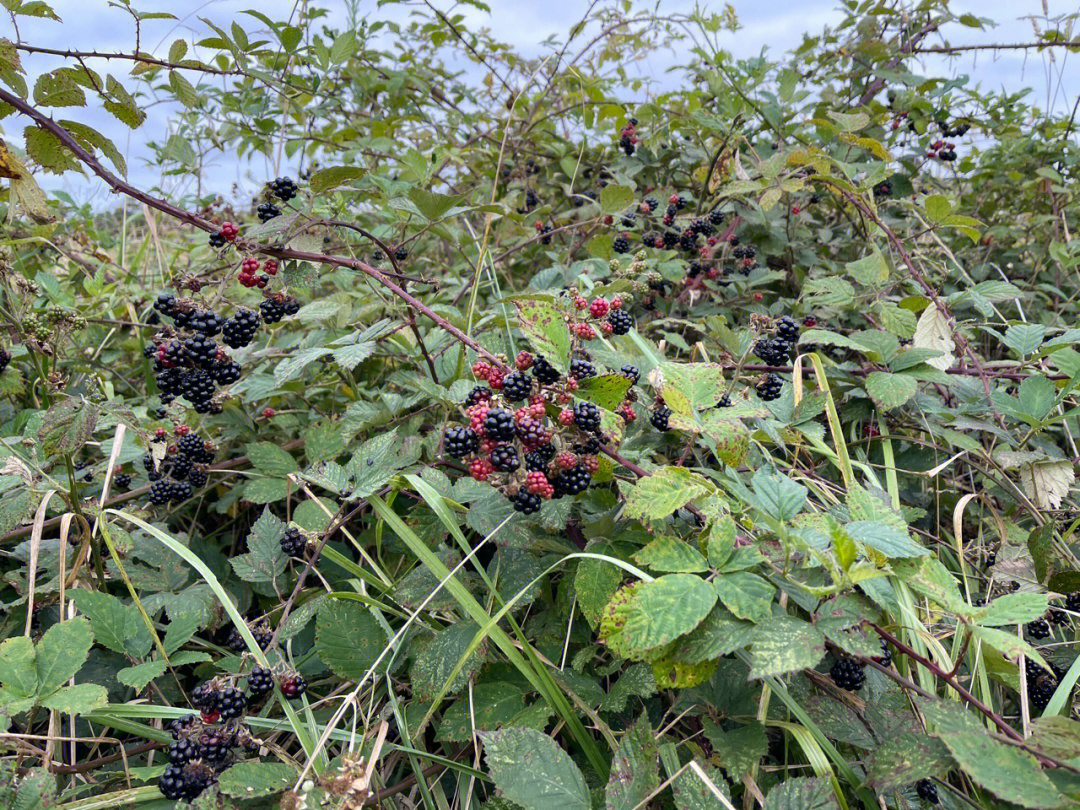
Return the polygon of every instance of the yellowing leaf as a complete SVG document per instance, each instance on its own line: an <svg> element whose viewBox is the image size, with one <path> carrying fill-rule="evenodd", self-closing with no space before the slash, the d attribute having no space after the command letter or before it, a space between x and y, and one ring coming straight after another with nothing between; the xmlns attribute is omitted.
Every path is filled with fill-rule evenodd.
<svg viewBox="0 0 1080 810"><path fill-rule="evenodd" d="M947 318L936 305L931 304L925 308L917 323L913 342L915 347L934 349L943 353L939 356L926 359L926 363L943 371L951 367L955 361L953 353L955 346Z"/></svg>
<svg viewBox="0 0 1080 810"><path fill-rule="evenodd" d="M1057 509L1068 492L1075 477L1072 463L1068 461L1056 461L1024 464L1020 469L1020 480L1026 494L1042 509Z"/></svg>

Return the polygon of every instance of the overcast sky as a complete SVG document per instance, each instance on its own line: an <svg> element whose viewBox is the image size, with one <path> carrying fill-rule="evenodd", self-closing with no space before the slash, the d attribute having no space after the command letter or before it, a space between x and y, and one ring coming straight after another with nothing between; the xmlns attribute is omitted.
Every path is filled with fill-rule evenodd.
<svg viewBox="0 0 1080 810"><path fill-rule="evenodd" d="M982 51L953 60L951 71L976 75L984 88L1033 89L1038 106L1070 110L1080 92L1080 69L1074 64L1080 57L1062 52ZM816 33L842 19L837 0L731 0L744 28L735 34L723 34L720 44L738 57L753 56L766 49L775 56L797 45L805 32ZM64 49L131 52L135 43L130 15L102 0L51 0L63 23L19 17L19 34L29 44ZM184 16L179 20L159 20L143 22L142 48L164 57L172 40L183 37L191 44L209 33L199 17L209 18L227 30L233 18L241 19L249 32L262 24L239 13L253 7L276 20L289 16L296 0L208 0L197 5L159 0L133 0L139 11L165 11ZM487 25L497 39L507 42L529 56L542 52L541 42L552 35L561 39L585 8L584 0L489 0L491 15L463 7L470 26ZM949 32L951 44L1032 41L1035 32L1030 15L1044 20L1044 5L1051 18L1080 11L1080 0L953 0L953 10L993 19L999 26L989 31L956 28ZM168 126L169 108L151 108L147 124L133 132L99 109L80 112L81 118L110 136L127 157L131 179L139 185L169 184L147 160L146 138L160 139ZM245 163L224 156L214 172L226 196L234 183L245 189L255 189L273 168L260 159ZM107 205L108 196L99 182L69 174L62 178L41 178L46 188L63 188L78 200ZM408 10L397 6L377 7L376 0L359 0L360 15L405 20ZM39 55L22 56L31 79L63 63L60 59ZM18 145L26 120L13 115L0 123L0 133ZM676 56L661 53L640 68L661 80ZM330 26L341 25L346 18L344 0L323 0L319 4L331 10ZM687 12L695 6L693 0L657 0L660 13ZM121 73L115 64L91 63L96 70ZM0 36L12 36L8 19L0 20ZM442 10L450 6L449 0L434 0ZM721 3L699 0L704 7Z"/></svg>

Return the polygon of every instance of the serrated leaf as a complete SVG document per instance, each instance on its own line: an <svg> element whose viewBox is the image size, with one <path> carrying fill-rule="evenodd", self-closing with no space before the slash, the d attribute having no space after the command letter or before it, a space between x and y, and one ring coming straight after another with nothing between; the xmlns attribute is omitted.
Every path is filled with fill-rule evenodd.
<svg viewBox="0 0 1080 810"><path fill-rule="evenodd" d="M74 715L85 714L108 704L108 693L104 686L91 683L82 683L61 688L53 692L41 700L42 706L47 709Z"/></svg>
<svg viewBox="0 0 1080 810"><path fill-rule="evenodd" d="M630 493L625 505L625 512L628 517L655 519L666 517L695 498L706 494L712 490L712 485L702 476L680 467L662 467L649 476L639 480Z"/></svg>
<svg viewBox="0 0 1080 810"><path fill-rule="evenodd" d="M601 617L599 637L619 655L639 660L681 636L693 631L709 613L718 597L712 586L699 577L688 574L670 574L650 582L639 582L619 590L605 609Z"/></svg>
<svg viewBox="0 0 1080 810"><path fill-rule="evenodd" d="M819 777L797 777L787 779L773 787L766 798L764 810L836 810L839 806L831 785L828 779Z"/></svg>
<svg viewBox="0 0 1080 810"><path fill-rule="evenodd" d="M471 644L479 629L472 621L452 625L440 631L414 658L410 673L413 690L421 700L431 701L441 692L450 695L459 693L484 663L487 645L483 642L469 654L463 667L455 675L453 672Z"/></svg>
<svg viewBox="0 0 1080 810"><path fill-rule="evenodd" d="M235 764L222 772L218 778L218 789L222 794L236 798L245 799L271 795L290 789L298 774L292 767L279 762L266 762L248 761Z"/></svg>
<svg viewBox="0 0 1080 810"><path fill-rule="evenodd" d="M568 367L571 343L571 336L563 314L551 298L540 297L525 299L515 299L513 303L518 313L518 325L534 349L560 371L565 373Z"/></svg>
<svg viewBox="0 0 1080 810"><path fill-rule="evenodd" d="M918 780L945 773L951 766L951 758L945 746L937 738L906 732L886 737L870 756L868 767L869 784L878 791L889 790L912 784Z"/></svg>
<svg viewBox="0 0 1080 810"><path fill-rule="evenodd" d="M367 497L374 493L396 474L402 464L395 454L399 441L396 429L379 434L365 442L354 454L346 466L346 472L351 476L353 489L350 497L359 499Z"/></svg>
<svg viewBox="0 0 1080 810"><path fill-rule="evenodd" d="M7 639L0 643L0 682L6 690L21 698L31 698L37 694L39 682L35 665L35 651L33 643L30 638L23 636L16 636Z"/></svg>
<svg viewBox="0 0 1080 810"><path fill-rule="evenodd" d="M725 732L711 721L705 723L705 734L717 755L718 763L733 781L738 782L768 753L768 740L763 725L755 722L740 726Z"/></svg>
<svg viewBox="0 0 1080 810"><path fill-rule="evenodd" d="M1024 592L1006 594L991 601L986 608L974 617L975 622L984 626L995 626L1025 624L1041 618L1047 611L1049 604L1047 595L1042 593Z"/></svg>
<svg viewBox="0 0 1080 810"><path fill-rule="evenodd" d="M436 737L441 741L464 742L470 740L473 729L491 731L514 723L510 722L525 709L524 695L520 687L502 681L478 683L444 712Z"/></svg>
<svg viewBox="0 0 1080 810"><path fill-rule="evenodd" d="M649 713L644 711L638 721L623 735L613 758L605 795L606 810L632 810L645 802L659 785L658 751L649 720Z"/></svg>
<svg viewBox="0 0 1080 810"><path fill-rule="evenodd" d="M754 623L737 618L724 607L716 605L707 617L693 632L679 640L672 653L674 660L691 664L715 660L745 647L750 643L754 629Z"/></svg>
<svg viewBox="0 0 1080 810"><path fill-rule="evenodd" d="M1056 401L1057 390L1053 382L1040 375L1033 375L1022 381L1018 391L1017 406L1021 413L1026 415L1037 421L1044 419L1050 412Z"/></svg>
<svg viewBox="0 0 1080 810"><path fill-rule="evenodd" d="M865 286L875 287L885 283L889 277L889 268L880 252L876 251L857 261L847 263L843 270L856 281Z"/></svg>
<svg viewBox="0 0 1080 810"><path fill-rule="evenodd" d="M252 527L247 539L247 553L234 556L229 561L237 575L246 582L261 583L272 582L286 570L288 559L281 549L280 541L285 529L284 523L269 511L265 506L263 512Z"/></svg>
<svg viewBox="0 0 1080 810"><path fill-rule="evenodd" d="M806 282L803 287L803 293L807 298L809 304L813 306L834 307L844 307L852 303L855 298L855 289L850 282L838 276L827 276L820 278L812 279Z"/></svg>
<svg viewBox="0 0 1080 810"><path fill-rule="evenodd" d="M1027 496L1032 499L1037 506L1043 509L1057 509L1068 494L1075 476L1072 461L1053 461L1022 464L1019 471L1020 482Z"/></svg>
<svg viewBox="0 0 1080 810"><path fill-rule="evenodd" d="M802 509L808 494L807 488L796 483L786 476L781 474L771 467L760 467L752 479L756 506L776 520L786 521L796 516Z"/></svg>
<svg viewBox="0 0 1080 810"><path fill-rule="evenodd" d="M578 767L554 741L539 731L527 728L509 728L493 732L483 731L479 732L485 751L485 759L490 773L497 787L505 798L529 810L591 810L591 802L588 788Z"/></svg>
<svg viewBox="0 0 1080 810"><path fill-rule="evenodd" d="M374 341L362 341L357 343L340 347L333 350L334 361L342 368L351 372L358 364L372 355L377 347Z"/></svg>
<svg viewBox="0 0 1080 810"><path fill-rule="evenodd" d="M298 351L294 355L279 362L274 371L275 384L280 385L299 375L307 365L321 357L334 352L330 349L325 347L313 347Z"/></svg>
<svg viewBox="0 0 1080 810"><path fill-rule="evenodd" d="M982 641L986 644L1012 660L1018 660L1021 655L1025 656L1045 668L1046 662L1039 652L1026 641L1020 638L1014 633L977 625L968 628L973 637Z"/></svg>
<svg viewBox="0 0 1080 810"><path fill-rule="evenodd" d="M941 352L940 356L927 359L925 363L943 371L951 367L955 361L953 353L955 346L948 319L935 305L931 304L924 309L917 322L913 343L914 347L932 349Z"/></svg>
<svg viewBox="0 0 1080 810"><path fill-rule="evenodd" d="M319 606L316 623L315 649L324 663L339 677L357 681L364 676L372 666L388 642L386 634L369 611L357 603L351 601L328 599Z"/></svg>
<svg viewBox="0 0 1080 810"><path fill-rule="evenodd" d="M353 166L340 166L321 169L313 174L310 180L310 187L313 194L320 194L365 176L366 170L362 168Z"/></svg>
<svg viewBox="0 0 1080 810"><path fill-rule="evenodd" d="M104 592L79 589L70 592L70 597L80 612L88 618L97 642L116 652L140 658L148 652L153 640L135 605L126 605L116 597Z"/></svg>
<svg viewBox="0 0 1080 810"><path fill-rule="evenodd" d="M865 387L867 392L878 407L884 410L889 410L899 407L904 404L915 395L917 388L917 382L913 377L885 372L873 371L866 377Z"/></svg>
<svg viewBox="0 0 1080 810"><path fill-rule="evenodd" d="M35 668L37 672L38 694L43 697L49 695L58 689L76 674L85 662L93 643L94 637L90 621L84 617L78 617L53 625L36 645L35 654Z"/></svg>
<svg viewBox="0 0 1080 810"><path fill-rule="evenodd" d="M651 666L639 662L626 668L615 683L601 701L599 708L604 711L623 712L630 697L636 696L645 699L657 693L657 686Z"/></svg>
<svg viewBox="0 0 1080 810"><path fill-rule="evenodd" d="M747 572L735 572L719 576L713 580L713 585L721 602L733 614L739 618L754 622L761 621L770 615L773 596L776 589L763 578L755 574Z"/></svg>
<svg viewBox="0 0 1080 810"><path fill-rule="evenodd" d="M763 678L782 675L814 667L825 655L825 636L810 623L788 616L773 616L770 620L759 625L755 631L751 645L752 659L750 678Z"/></svg>
<svg viewBox="0 0 1080 810"><path fill-rule="evenodd" d="M928 550L911 539L907 531L898 527L875 521L856 521L847 524L844 529L852 538L880 552L890 558L900 558L921 557L929 554Z"/></svg>
<svg viewBox="0 0 1080 810"><path fill-rule="evenodd" d="M134 689L138 692L143 691L150 682L161 675L166 671L166 664L160 658L131 667L127 667L117 671L116 677L119 682Z"/></svg>
<svg viewBox="0 0 1080 810"><path fill-rule="evenodd" d="M633 189L628 186L609 184L601 190L600 199L600 208L604 214L614 214L622 211L633 203L635 196Z"/></svg>
<svg viewBox="0 0 1080 810"><path fill-rule="evenodd" d="M613 411L622 402L631 386L631 380L620 374L608 374L584 379L579 382L575 396L593 403L606 410Z"/></svg>
<svg viewBox="0 0 1080 810"><path fill-rule="evenodd" d="M950 214L952 210L952 205L948 199L942 195L932 195L925 198L923 205L925 211L930 222L936 224L942 223Z"/></svg>
<svg viewBox="0 0 1080 810"><path fill-rule="evenodd" d="M1003 336L1003 340L1008 347L1022 356L1030 355L1036 352L1043 341L1046 331L1046 326L1042 324L1023 323L1010 325Z"/></svg>
<svg viewBox="0 0 1080 810"><path fill-rule="evenodd" d="M687 543L669 535L665 535L655 539L632 557L636 564L660 572L674 572L689 573L704 572L707 568L705 559L702 554Z"/></svg>

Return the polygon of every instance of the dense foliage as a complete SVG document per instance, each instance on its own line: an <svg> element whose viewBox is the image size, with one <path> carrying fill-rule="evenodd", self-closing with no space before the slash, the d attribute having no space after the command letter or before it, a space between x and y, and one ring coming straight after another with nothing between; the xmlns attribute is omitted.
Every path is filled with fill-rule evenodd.
<svg viewBox="0 0 1080 810"><path fill-rule="evenodd" d="M338 31L308 2L286 22L249 10L161 53L53 53L19 37L19 20L56 17L43 1L3 0L15 26L0 46L0 194L0 601L0 793L7 807L96 808L192 801L203 807L645 808L1064 807L1080 802L1080 723L1074 717L1080 584L1074 479L1080 369L1077 122L964 75L927 71L921 53L951 53L950 38L991 21L953 14L946 0L844 2L844 22L781 58L734 59L717 44L740 27L733 9L687 16L598 2L539 58L528 58L427 2L399 25L374 12ZM162 180L156 188L132 184L121 150L87 122L111 114L151 146ZM82 173L117 192L107 210L41 191L41 176ZM1013 46L1075 59L1070 17ZM672 91L650 84L633 68L670 49L681 56ZM244 188L219 184L221 155L276 167ZM121 3L135 39L156 17ZM152 103L172 110L161 132L146 117ZM36 61L60 56L64 66L41 74Z"/></svg>

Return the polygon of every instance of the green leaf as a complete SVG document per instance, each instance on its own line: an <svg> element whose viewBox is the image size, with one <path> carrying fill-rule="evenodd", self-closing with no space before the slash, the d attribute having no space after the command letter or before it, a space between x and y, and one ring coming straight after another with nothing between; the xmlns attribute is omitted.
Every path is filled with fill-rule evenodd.
<svg viewBox="0 0 1080 810"><path fill-rule="evenodd" d="M740 781L768 752L768 741L764 727L759 723L753 722L725 732L712 722L708 720L705 724L705 734L717 755L720 765L732 780L736 782Z"/></svg>
<svg viewBox="0 0 1080 810"><path fill-rule="evenodd" d="M313 347L298 351L294 355L279 362L274 371L275 382L278 386L298 376L308 364L321 357L333 353L332 349L325 347Z"/></svg>
<svg viewBox="0 0 1080 810"><path fill-rule="evenodd" d="M638 565L660 572L682 572L689 573L704 572L707 568L706 562L702 554L687 543L672 536L665 535L655 539L632 557Z"/></svg>
<svg viewBox="0 0 1080 810"><path fill-rule="evenodd" d="M870 756L868 767L869 784L878 791L896 789L929 777L943 774L951 767L951 758L945 746L938 739L920 734L905 732L886 737Z"/></svg>
<svg viewBox="0 0 1080 810"><path fill-rule="evenodd" d="M248 481L243 490L244 499L255 504L267 504L286 499L288 492L288 485L285 478L255 478Z"/></svg>
<svg viewBox="0 0 1080 810"><path fill-rule="evenodd" d="M195 89L187 79L178 71L173 70L169 72L169 83L171 88L179 101L187 108L192 108L196 106L198 102L198 95Z"/></svg>
<svg viewBox="0 0 1080 810"><path fill-rule="evenodd" d="M353 166L339 166L321 169L313 174L310 180L310 186L312 193L317 195L338 187L351 181L360 179L365 176L366 170L362 168Z"/></svg>
<svg viewBox="0 0 1080 810"><path fill-rule="evenodd" d="M955 579L946 567L935 556L930 555L914 559L894 559L891 564L895 572L912 588L933 600L946 609L964 616L969 616L975 611L962 597Z"/></svg>
<svg viewBox="0 0 1080 810"><path fill-rule="evenodd" d="M839 805L829 780L821 777L798 777L786 779L772 788L766 798L764 810L836 810Z"/></svg>
<svg viewBox="0 0 1080 810"><path fill-rule="evenodd" d="M1046 332L1046 327L1041 324L1022 323L1009 326L1004 335L1003 340L1008 347L1022 356L1034 354L1042 343Z"/></svg>
<svg viewBox="0 0 1080 810"><path fill-rule="evenodd" d="M1045 668L1047 667L1046 661L1038 651L1026 641L1020 638L1014 633L976 625L969 628L972 636L1009 658L1015 660L1023 655Z"/></svg>
<svg viewBox="0 0 1080 810"><path fill-rule="evenodd" d="M622 570L612 563L602 560L585 558L579 561L574 578L574 590L579 607L591 626L595 629L599 624L601 613L621 584L623 576ZM601 554L611 554L610 545L590 545L587 549L590 553Z"/></svg>
<svg viewBox="0 0 1080 810"><path fill-rule="evenodd" d="M1053 382L1040 375L1036 375L1026 378L1020 385L1018 395L1018 405L1022 412L1037 421L1045 418L1053 407L1056 401L1057 390Z"/></svg>
<svg viewBox="0 0 1080 810"><path fill-rule="evenodd" d="M628 517L637 518L660 519L668 516L694 499L713 490L713 486L705 477L684 468L671 466L658 469L650 476L640 479L631 491L625 505L625 511Z"/></svg>
<svg viewBox="0 0 1080 810"><path fill-rule="evenodd" d="M917 382L915 378L904 375L878 371L874 371L867 376L865 384L866 391L880 409L889 410L899 407L904 404L914 396L917 390Z"/></svg>
<svg viewBox="0 0 1080 810"><path fill-rule="evenodd" d="M719 576L713 580L713 585L722 604L737 617L754 622L761 621L770 615L773 596L776 589L763 578L755 574L747 572L736 572Z"/></svg>
<svg viewBox="0 0 1080 810"><path fill-rule="evenodd" d="M600 197L600 206L603 213L608 214L614 214L622 211L632 204L635 198L634 190L628 186L609 184L602 189Z"/></svg>
<svg viewBox="0 0 1080 810"><path fill-rule="evenodd" d="M657 693L657 684L651 667L643 663L638 663L630 666L622 672L619 678L602 700L598 708L604 711L621 712L625 710L627 702L631 697L636 696L643 699L651 697Z"/></svg>
<svg viewBox="0 0 1080 810"><path fill-rule="evenodd" d="M93 434L97 422L98 412L97 407L90 402L75 398L69 398L51 406L45 414L37 434L42 456L53 456L77 453Z"/></svg>
<svg viewBox="0 0 1080 810"><path fill-rule="evenodd" d="M447 694L455 694L461 691L483 664L488 646L483 642L469 654L462 668L454 675L454 671L468 650L479 629L474 622L464 622L451 625L438 632L432 640L415 655L410 672L413 690L421 700L430 701L436 698L440 692Z"/></svg>
<svg viewBox="0 0 1080 810"><path fill-rule="evenodd" d="M790 520L801 511L808 495L808 490L770 467L760 467L753 477L752 481L756 500L755 505L772 518L782 521Z"/></svg>
<svg viewBox="0 0 1080 810"><path fill-rule="evenodd" d="M287 452L277 445L269 442L260 442L246 445L245 450L254 468L263 474L276 477L284 477L299 470L299 466L296 460Z"/></svg>
<svg viewBox="0 0 1080 810"><path fill-rule="evenodd" d="M423 216L432 221L438 220L464 199L464 195L446 195L423 190L418 187L413 187L408 192L408 198L412 201Z"/></svg>
<svg viewBox="0 0 1080 810"><path fill-rule="evenodd" d="M108 693L104 686L91 683L82 683L61 688L45 697L41 702L44 708L73 715L80 715L104 707L108 702Z"/></svg>
<svg viewBox="0 0 1080 810"><path fill-rule="evenodd" d="M653 581L636 583L620 590L605 609L601 619L599 637L619 655L640 659L677 638L690 632L707 616L717 599L716 591L700 577L688 574L670 574Z"/></svg>
<svg viewBox="0 0 1080 810"><path fill-rule="evenodd" d="M26 636L17 636L6 639L0 644L0 684L15 695L22 698L31 698L37 694L39 682L35 665L35 652L33 642Z"/></svg>
<svg viewBox="0 0 1080 810"><path fill-rule="evenodd" d="M700 429L702 434L712 441L715 454L718 460L732 467L738 467L743 463L749 450L751 436L749 430L740 420L728 417L727 409L708 411L704 416ZM676 425L677 421L673 415L671 424Z"/></svg>
<svg viewBox="0 0 1080 810"><path fill-rule="evenodd" d="M380 433L367 441L356 451L346 466L346 471L352 479L352 490L351 497L358 499L366 498L375 493L394 476L403 465L403 461L395 456L400 443L396 428L388 432Z"/></svg>
<svg viewBox="0 0 1080 810"><path fill-rule="evenodd" d="M814 667L825 655L825 639L822 633L810 623L788 616L773 616L770 620L759 625L754 633L751 649L753 657L750 677L757 679L782 675Z"/></svg>
<svg viewBox="0 0 1080 810"><path fill-rule="evenodd" d="M699 411L715 407L725 392L722 365L707 363L679 364L667 362L662 364L660 368L663 379L661 392L668 406L673 412L686 415Z"/></svg>
<svg viewBox="0 0 1080 810"><path fill-rule="evenodd" d="M218 779L218 788L221 793L234 798L245 799L267 796L290 789L297 776L296 771L288 765L278 762L266 762L248 761L235 764L221 773Z"/></svg>
<svg viewBox="0 0 1080 810"><path fill-rule="evenodd" d="M86 617L77 617L53 625L36 645L35 666L37 672L38 690L39 696L45 697L57 690L77 673L85 662L94 640L94 634L91 628L91 623Z"/></svg>
<svg viewBox="0 0 1080 810"><path fill-rule="evenodd" d="M724 607L716 605L707 617L693 632L679 640L674 651L674 661L693 664L717 659L745 647L750 643L755 625L751 622L736 618Z"/></svg>
<svg viewBox="0 0 1080 810"><path fill-rule="evenodd" d="M614 756L605 795L606 810L632 810L645 802L659 785L658 751L647 712L643 712L638 721L622 737Z"/></svg>
<svg viewBox="0 0 1080 810"><path fill-rule="evenodd" d="M134 689L138 692L142 692L151 681L163 674L166 670L166 664L160 658L131 667L127 667L116 672L116 677L119 682Z"/></svg>
<svg viewBox="0 0 1080 810"><path fill-rule="evenodd" d="M340 677L352 680L360 680L373 665L387 643L386 634L367 609L353 601L328 599L319 606L316 623L315 649L324 663Z"/></svg>
<svg viewBox="0 0 1080 810"><path fill-rule="evenodd" d="M854 539L880 552L890 558L905 558L926 556L930 553L927 549L912 540L905 529L875 521L856 521L846 525L844 529Z"/></svg>
<svg viewBox="0 0 1080 810"><path fill-rule="evenodd" d="M134 605L127 605L117 598L105 592L76 589L69 594L76 606L90 621L94 636L99 643L116 652L140 658L148 652L153 642L145 623Z"/></svg>
<svg viewBox="0 0 1080 810"><path fill-rule="evenodd" d="M491 731L512 724L512 720L525 709L524 694L519 686L500 681L480 683L450 706L443 715L437 734L439 741L465 742L471 739L472 729Z"/></svg>
<svg viewBox="0 0 1080 810"><path fill-rule="evenodd" d="M930 195L923 202L924 209L930 222L934 224L941 224L951 213L952 209L952 205L948 199L942 195Z"/></svg>
<svg viewBox="0 0 1080 810"><path fill-rule="evenodd" d="M287 568L288 559L281 549L280 541L285 529L284 523L269 511L269 507L264 507L262 514L252 527L247 539L248 553L232 557L229 561L233 569L240 578L248 582L259 583L267 583L275 581Z"/></svg>
<svg viewBox="0 0 1080 810"><path fill-rule="evenodd" d="M976 623L985 626L995 626L1025 624L1041 618L1047 611L1049 604L1047 595L1042 593L1025 592L1006 594L991 601L986 608L974 617Z"/></svg>
<svg viewBox="0 0 1080 810"><path fill-rule="evenodd" d="M498 789L506 799L530 810L591 810L591 802L588 788L578 767L553 740L537 730L526 728L508 728L497 731L480 731L479 736L484 746L487 765Z"/></svg>
<svg viewBox="0 0 1080 810"><path fill-rule="evenodd" d="M619 374L609 374L588 378L580 381L575 396L593 403L606 410L613 411L622 402L631 386L631 380Z"/></svg>
<svg viewBox="0 0 1080 810"><path fill-rule="evenodd" d="M731 810L730 795L725 778L715 766L699 760L699 765L712 784L712 788L703 781L693 769L686 769L675 778L670 786L677 810ZM719 791L729 802L724 803L713 793L713 788Z"/></svg>
<svg viewBox="0 0 1080 810"><path fill-rule="evenodd" d="M562 311L556 306L553 300L547 297L513 299L513 303L517 310L519 327L537 353L545 357L549 362L563 373L567 372L570 356L571 336Z"/></svg>
<svg viewBox="0 0 1080 810"><path fill-rule="evenodd" d="M880 252L876 250L869 255L856 261L847 263L844 268L845 272L863 286L874 287L884 284L889 279L889 268ZM914 326L914 317L912 317L912 326Z"/></svg>

